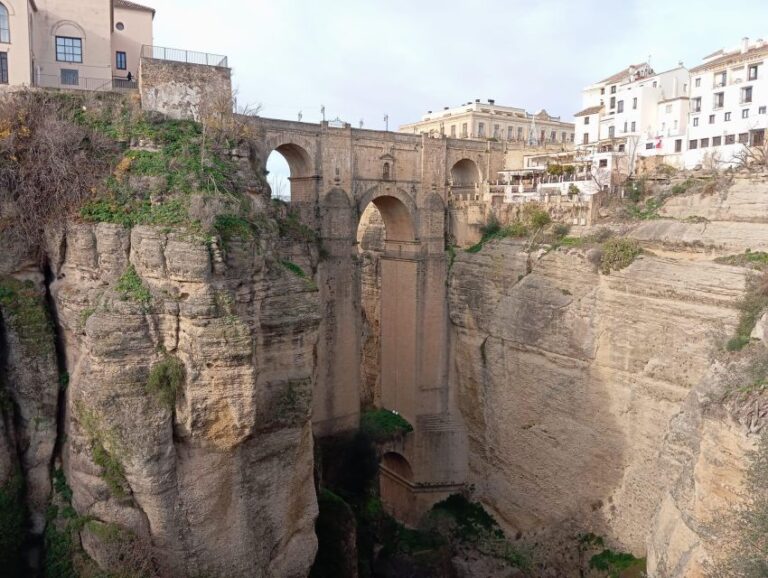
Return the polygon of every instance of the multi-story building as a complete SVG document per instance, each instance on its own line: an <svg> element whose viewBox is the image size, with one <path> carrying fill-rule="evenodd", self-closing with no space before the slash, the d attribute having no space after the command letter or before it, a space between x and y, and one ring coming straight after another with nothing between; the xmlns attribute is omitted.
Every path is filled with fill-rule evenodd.
<svg viewBox="0 0 768 578"><path fill-rule="evenodd" d="M567 144L573 143L574 135L574 125L550 115L544 110L534 114L527 112L521 108L497 105L491 98L484 104L479 99L454 108L447 107L436 113L430 111L418 122L400 126L400 132L419 134L424 133L436 136L444 136L452 138L489 139L539 146L556 143Z"/></svg>
<svg viewBox="0 0 768 578"><path fill-rule="evenodd" d="M763 146L765 142L765 132L768 127L768 67L765 62L768 57L768 44L761 39L751 44L748 38L744 38L740 47L731 51L720 50L706 57L702 64L691 69L691 103L687 139L685 143L684 164L688 168L701 164L725 166L737 163L739 155L749 146Z"/></svg>
<svg viewBox="0 0 768 578"><path fill-rule="evenodd" d="M629 67L583 90L583 109L575 115L576 119L577 147L584 157L592 160L594 176L604 188L632 174L638 158L663 154L682 153L682 144L685 137L688 107L689 73L682 65L666 72L656 74L647 62Z"/></svg>
<svg viewBox="0 0 768 578"><path fill-rule="evenodd" d="M12 86L31 86L77 88L92 90L101 90L114 84L126 83L137 75L142 46L152 44L154 9L126 0L0 0L0 84Z"/></svg>

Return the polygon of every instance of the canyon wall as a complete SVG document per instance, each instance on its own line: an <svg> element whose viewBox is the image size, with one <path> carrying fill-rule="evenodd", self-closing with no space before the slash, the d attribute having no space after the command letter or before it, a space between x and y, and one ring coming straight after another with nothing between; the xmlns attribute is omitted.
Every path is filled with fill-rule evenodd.
<svg viewBox="0 0 768 578"><path fill-rule="evenodd" d="M509 239L487 244L478 254L458 253L449 280L450 315L453 326L451 377L459 392L459 403L469 429L471 480L478 497L513 531L529 543L548 544L550 562L562 569L569 566L567 541L578 533L605 535L612 547L649 557L649 576L701 576L706 561L717 557L719 549L711 524L717 513L737 507L748 450L753 446L754 422L722 404L723 394L733 388L733 356L724 349L739 319L737 304L744 294L747 269L714 262L715 256L765 248L768 226L757 219L753 206L768 199L767 185L737 181L730 201L672 199L667 205L667 219L623 227L626 233L641 240L647 251L626 268L606 275L598 271L596 249L575 247L528 254L521 243ZM715 205L712 222L686 223L683 207ZM749 220L754 231L745 232L738 220ZM718 196L729 199L728 190Z"/></svg>

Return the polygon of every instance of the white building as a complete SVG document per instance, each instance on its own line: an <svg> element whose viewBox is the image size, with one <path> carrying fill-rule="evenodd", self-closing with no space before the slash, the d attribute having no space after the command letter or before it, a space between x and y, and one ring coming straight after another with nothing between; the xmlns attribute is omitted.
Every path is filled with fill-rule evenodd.
<svg viewBox="0 0 768 578"><path fill-rule="evenodd" d="M587 158L592 160L593 172L603 189L634 172L638 157L674 154L682 154L687 122L689 82L689 71L681 65L671 70L656 74L647 62L629 67L583 90L583 110L575 114L577 149Z"/></svg>
<svg viewBox="0 0 768 578"><path fill-rule="evenodd" d="M687 169L697 165L726 166L734 164L739 153L744 151L746 146L763 146L768 125L768 67L764 64L768 53L768 44L761 39L751 44L748 38L744 38L740 48L728 51L720 50L706 57L701 65L691 69L691 101L687 140L685 144L684 164Z"/></svg>

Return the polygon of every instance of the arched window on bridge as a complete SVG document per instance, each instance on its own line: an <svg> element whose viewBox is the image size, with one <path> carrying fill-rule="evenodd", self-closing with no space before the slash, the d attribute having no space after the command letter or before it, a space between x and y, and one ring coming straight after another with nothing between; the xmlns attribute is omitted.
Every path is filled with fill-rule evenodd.
<svg viewBox="0 0 768 578"><path fill-rule="evenodd" d="M300 197L307 187L309 178L313 173L311 160L305 149L293 143L287 143L277 146L268 156L266 166L267 180L271 190L271 198L289 202L297 200L296 195Z"/></svg>
<svg viewBox="0 0 768 578"><path fill-rule="evenodd" d="M385 162L383 166L383 180L387 181L391 179L390 169L390 165L389 162Z"/></svg>

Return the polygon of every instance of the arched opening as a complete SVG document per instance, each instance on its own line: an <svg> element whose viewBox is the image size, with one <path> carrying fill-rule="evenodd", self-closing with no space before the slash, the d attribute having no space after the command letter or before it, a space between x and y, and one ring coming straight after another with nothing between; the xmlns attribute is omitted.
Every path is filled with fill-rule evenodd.
<svg viewBox="0 0 768 578"><path fill-rule="evenodd" d="M407 524L415 524L419 518L415 515L416 509L414 501L414 494L409 490L414 478L411 466L405 457L398 453L388 452L382 456L380 463L380 473L379 480L381 500L385 510L391 515Z"/></svg>
<svg viewBox="0 0 768 578"><path fill-rule="evenodd" d="M10 43L10 31L9 12L7 8L4 4L0 3L0 43Z"/></svg>
<svg viewBox="0 0 768 578"><path fill-rule="evenodd" d="M267 179L270 189L272 198L288 202L302 196L303 191L306 187L307 179L312 176L312 165L310 157L306 150L298 145L291 143L287 143L276 147L268 156L266 165Z"/></svg>
<svg viewBox="0 0 768 578"><path fill-rule="evenodd" d="M358 229L358 241L360 241L361 230L369 225L370 216L374 210L378 211L381 221L384 225L386 241L412 242L416 240L415 225L409 208L405 203L395 196L387 195L375 196L367 205L362 214Z"/></svg>
<svg viewBox="0 0 768 578"><path fill-rule="evenodd" d="M469 159L461 159L451 167L451 182L454 187L462 187L473 186L479 183L481 180L479 168L475 162Z"/></svg>

